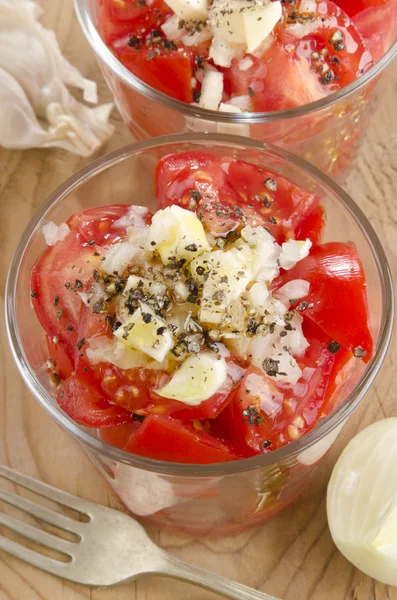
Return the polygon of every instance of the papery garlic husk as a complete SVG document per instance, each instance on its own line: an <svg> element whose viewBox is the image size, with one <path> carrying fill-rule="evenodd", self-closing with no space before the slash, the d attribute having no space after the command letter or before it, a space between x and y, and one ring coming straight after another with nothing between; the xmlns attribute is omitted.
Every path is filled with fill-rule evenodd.
<svg viewBox="0 0 397 600"><path fill-rule="evenodd" d="M13 149L21 149L35 147L60 147L83 156L88 156L95 152L115 130L108 122L112 104L108 104L94 108L90 108L77 101L70 93L66 86L73 86L81 89L85 100L91 103L97 103L96 83L81 76L83 75L63 57L53 32L46 29L36 20L41 13L41 8L32 0L0 0L0 97L2 109L0 119L0 145Z"/></svg>

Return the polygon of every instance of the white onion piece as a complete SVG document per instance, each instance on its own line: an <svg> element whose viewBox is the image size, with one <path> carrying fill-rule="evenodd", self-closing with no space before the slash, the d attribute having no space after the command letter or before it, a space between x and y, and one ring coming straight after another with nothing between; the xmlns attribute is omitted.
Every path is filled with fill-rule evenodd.
<svg viewBox="0 0 397 600"><path fill-rule="evenodd" d="M243 50L229 45L219 37L216 34L213 38L209 54L213 60L215 64L224 67L230 67L232 61L238 54L242 55Z"/></svg>
<svg viewBox="0 0 397 600"><path fill-rule="evenodd" d="M205 71L199 104L203 108L213 110L217 110L222 99L223 89L223 74L217 71L209 71Z"/></svg>
<svg viewBox="0 0 397 600"><path fill-rule="evenodd" d="M168 40L175 41L181 39L186 32L185 28L179 28L179 17L175 14L170 17L165 22L161 27Z"/></svg>
<svg viewBox="0 0 397 600"><path fill-rule="evenodd" d="M235 363L233 362L228 362L227 365L227 372L233 381L235 383L239 381L243 378L245 373L245 369L242 368ZM222 344L217 344L218 347ZM230 353L227 354L230 356Z"/></svg>
<svg viewBox="0 0 397 600"><path fill-rule="evenodd" d="M128 242L121 242L110 247L105 255L105 259L101 264L101 269L108 274L121 274L127 267L138 252L139 250L136 244Z"/></svg>
<svg viewBox="0 0 397 600"><path fill-rule="evenodd" d="M300 241L289 239L288 242L284 242L282 245L279 260L280 267L286 270L289 270L294 267L297 262L308 256L312 243L308 238L304 241Z"/></svg>
<svg viewBox="0 0 397 600"><path fill-rule="evenodd" d="M388 585L397 586L397 418L393 417L374 423L362 431L349 442L335 466L328 486L327 501L327 510L329 526L334 542L343 555L359 569L368 575Z"/></svg>
<svg viewBox="0 0 397 600"><path fill-rule="evenodd" d="M147 216L148 210L146 207L133 205L128 208L127 214L112 223L112 229L125 228L130 226L139 227L145 227L146 223L143 217Z"/></svg>
<svg viewBox="0 0 397 600"><path fill-rule="evenodd" d="M241 71L245 71L251 68L253 65L254 64L252 59L248 56L244 57L239 63L238 67Z"/></svg>
<svg viewBox="0 0 397 600"><path fill-rule="evenodd" d="M243 111L246 112L250 112L251 110L251 101L249 96L247 95L243 95L239 96L236 96L230 99L228 103L229 104L235 106L239 108Z"/></svg>
<svg viewBox="0 0 397 600"><path fill-rule="evenodd" d="M320 26L327 26L321 20L317 19L313 19L304 23L297 22L290 24L286 26L286 32L290 35L295 37L299 39L303 38L318 30Z"/></svg>
<svg viewBox="0 0 397 600"><path fill-rule="evenodd" d="M275 296L288 306L291 299L295 299L297 300L304 297L309 293L310 287L309 282L301 279L296 279L288 282L283 286L279 288L275 294Z"/></svg>
<svg viewBox="0 0 397 600"><path fill-rule="evenodd" d="M45 238L46 244L50 246L54 245L59 241L63 241L70 231L69 227L66 223L62 223L59 227L54 222L50 221L42 227L42 232Z"/></svg>

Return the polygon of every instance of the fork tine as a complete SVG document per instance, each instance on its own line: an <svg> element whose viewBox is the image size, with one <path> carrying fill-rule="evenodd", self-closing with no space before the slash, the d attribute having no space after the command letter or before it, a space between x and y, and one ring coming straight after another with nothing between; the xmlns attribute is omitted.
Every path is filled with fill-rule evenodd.
<svg viewBox="0 0 397 600"><path fill-rule="evenodd" d="M0 549L30 564L60 577L66 577L62 570L66 570L70 563L64 563L42 555L0 535Z"/></svg>
<svg viewBox="0 0 397 600"><path fill-rule="evenodd" d="M0 477L4 477L4 478L36 493L48 499L52 500L77 511L83 514L91 515L91 511L95 508L95 504L53 487L49 485L22 474L10 468L0 464Z"/></svg>
<svg viewBox="0 0 397 600"><path fill-rule="evenodd" d="M20 534L29 539L46 547L70 555L70 552L75 544L73 543L50 534L46 532L5 514L0 513L0 524L15 532Z"/></svg>
<svg viewBox="0 0 397 600"><path fill-rule="evenodd" d="M25 512L50 524L72 533L76 534L80 533L84 524L80 522L50 510L31 501L6 490L0 488L0 499L9 504Z"/></svg>

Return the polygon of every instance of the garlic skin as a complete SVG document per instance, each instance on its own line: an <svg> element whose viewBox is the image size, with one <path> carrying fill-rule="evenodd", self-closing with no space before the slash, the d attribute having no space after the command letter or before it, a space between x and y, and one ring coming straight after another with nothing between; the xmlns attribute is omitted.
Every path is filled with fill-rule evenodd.
<svg viewBox="0 0 397 600"><path fill-rule="evenodd" d="M334 542L342 554L355 566L368 575L387 585L397 586L397 418L393 417L374 423L362 431L349 442L335 466L328 486L327 499L327 510L329 526Z"/></svg>
<svg viewBox="0 0 397 600"><path fill-rule="evenodd" d="M93 104L97 103L96 83L86 79L63 57L53 32L44 28L37 20L43 10L32 0L0 0L0 100L2 108L0 119L0 145L10 149L22 149L36 147L59 147L83 156L89 156L94 152L113 134L114 128L108 122L113 105L109 104L94 108L90 108L77 101L70 93L66 86L75 86L83 91L84 100Z"/></svg>

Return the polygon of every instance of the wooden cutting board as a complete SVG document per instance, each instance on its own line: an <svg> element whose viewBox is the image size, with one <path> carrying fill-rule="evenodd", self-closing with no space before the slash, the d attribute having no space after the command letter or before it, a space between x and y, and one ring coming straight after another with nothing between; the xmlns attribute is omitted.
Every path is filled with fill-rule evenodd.
<svg viewBox="0 0 397 600"><path fill-rule="evenodd" d="M258 529L246 532L232 538L213 540L199 540L178 537L151 529L152 539L178 557L286 600L397 600L397 590L375 582L352 567L335 548L328 531L325 508L326 486L332 466L347 442L356 432L376 420L397 414L397 388L395 384L397 341L395 337L388 357L375 384L347 425L319 469L317 478L311 488L292 506L271 522ZM113 497L79 445L55 425L26 389L14 365L2 323L0 327L0 461L70 492L111 507L122 508L117 499ZM369 131L357 164L348 180L347 189L369 218L385 246L395 278L397 274L397 78L395 76ZM55 188L88 161L59 150L11 152L0 149L0 308L3 316L4 288L7 269L17 240L33 213ZM0 600L209 600L217 597L179 582L153 578L108 590L92 589L62 581L0 552ZM79 28L70 0L40 0L44 10L43 23L56 31L60 45L69 60L82 70L84 75L98 82L101 101L109 100L110 95L102 78L93 54ZM117 131L103 151L110 151L132 140L115 110L112 119Z"/></svg>

